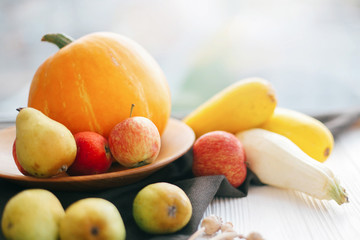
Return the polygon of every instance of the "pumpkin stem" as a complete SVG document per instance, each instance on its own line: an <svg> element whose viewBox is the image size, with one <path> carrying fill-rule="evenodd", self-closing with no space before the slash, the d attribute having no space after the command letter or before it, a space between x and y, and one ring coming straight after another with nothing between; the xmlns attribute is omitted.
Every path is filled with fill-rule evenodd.
<svg viewBox="0 0 360 240"><path fill-rule="evenodd" d="M41 41L46 41L54 44L58 46L60 49L72 42L75 40L64 34L59 33L55 33L53 34L47 34L42 37Z"/></svg>
<svg viewBox="0 0 360 240"><path fill-rule="evenodd" d="M130 118L132 115L133 109L135 106L135 104L132 104L131 107L130 114Z"/></svg>

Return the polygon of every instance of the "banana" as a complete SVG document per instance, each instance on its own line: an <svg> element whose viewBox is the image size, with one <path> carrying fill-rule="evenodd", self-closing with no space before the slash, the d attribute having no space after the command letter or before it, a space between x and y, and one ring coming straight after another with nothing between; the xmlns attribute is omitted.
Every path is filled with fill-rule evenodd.
<svg viewBox="0 0 360 240"><path fill-rule="evenodd" d="M340 205L348 201L347 194L331 170L321 163L310 157L299 148L296 144L286 137L282 135L263 129L257 128L252 129L237 133L236 135L243 145L246 154L248 166L256 175L262 183L281 188L296 190L312 196L318 199L325 200L334 200Z"/></svg>
<svg viewBox="0 0 360 240"><path fill-rule="evenodd" d="M283 135L291 140L303 150L307 154L320 162L324 162L328 157L332 151L334 144L334 139L332 134L325 125L316 119L303 113L288 109L277 107L271 117L259 127L267 130Z"/></svg>
<svg viewBox="0 0 360 240"><path fill-rule="evenodd" d="M274 90L268 81L260 78L250 78L241 80L231 85L215 95L200 106L182 120L193 129L197 138L210 131L221 130L234 133L255 127L265 122L272 114L276 106L277 102Z"/></svg>

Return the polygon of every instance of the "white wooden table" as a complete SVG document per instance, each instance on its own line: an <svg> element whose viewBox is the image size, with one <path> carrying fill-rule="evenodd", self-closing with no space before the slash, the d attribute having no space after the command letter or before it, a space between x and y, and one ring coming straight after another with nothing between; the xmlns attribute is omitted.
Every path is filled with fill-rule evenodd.
<svg viewBox="0 0 360 240"><path fill-rule="evenodd" d="M236 231L245 235L253 231L260 233L265 239L314 240L351 240L360 239L360 125L358 122L355 126L345 132L335 139L335 146L333 151L329 158L325 163L339 178L342 185L348 193L349 197L349 202L340 206L334 201L320 201L301 193L267 186L251 186L247 197L238 199L236 198L215 198L204 214L206 216L213 214L222 218L224 222L232 222Z"/></svg>

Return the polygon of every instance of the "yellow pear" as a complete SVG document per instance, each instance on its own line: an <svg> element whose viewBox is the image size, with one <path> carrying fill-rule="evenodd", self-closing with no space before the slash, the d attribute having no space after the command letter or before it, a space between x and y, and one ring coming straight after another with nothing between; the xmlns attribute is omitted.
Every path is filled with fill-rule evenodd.
<svg viewBox="0 0 360 240"><path fill-rule="evenodd" d="M116 206L107 200L100 198L84 198L72 204L66 209L64 218L60 221L60 239L67 240L85 240L90 239L97 240L95 239L108 240L124 240L126 235L125 227L121 216Z"/></svg>
<svg viewBox="0 0 360 240"><path fill-rule="evenodd" d="M67 170L67 169L74 161L76 156L77 148L73 134L62 124L51 119L36 109L28 107L21 109L16 119L16 154L20 164L30 175L38 177L50 177Z"/></svg>
<svg viewBox="0 0 360 240"><path fill-rule="evenodd" d="M148 233L155 234L167 234L176 232L186 226L190 220L192 215L192 205L186 193L179 187L173 184L162 182L157 182L159 183L150 184L141 189L136 196L133 202L133 216L135 221L139 228Z"/></svg>
<svg viewBox="0 0 360 240"><path fill-rule="evenodd" d="M31 189L20 192L9 200L6 205L3 212L1 225L3 233L6 239L18 240L54 240L58 239L60 221L64 215L64 210L60 202L55 195L48 191L43 189Z"/></svg>

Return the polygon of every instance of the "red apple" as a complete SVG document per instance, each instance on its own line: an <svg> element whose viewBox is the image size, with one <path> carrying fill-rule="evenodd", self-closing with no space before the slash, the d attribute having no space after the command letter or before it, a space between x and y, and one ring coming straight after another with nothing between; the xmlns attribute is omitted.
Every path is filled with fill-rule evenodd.
<svg viewBox="0 0 360 240"><path fill-rule="evenodd" d="M77 148L77 154L74 162L69 168L67 172L70 175L87 175L94 174L103 173L108 171L112 163L111 153L110 152L107 139L101 135L94 132L86 131L77 133L74 136L76 142Z"/></svg>
<svg viewBox="0 0 360 240"><path fill-rule="evenodd" d="M15 139L13 144L12 153L14 161L18 169L23 175L30 176L30 175L20 164L17 158L16 149L16 139Z"/></svg>
<svg viewBox="0 0 360 240"><path fill-rule="evenodd" d="M193 146L193 162L192 169L195 176L220 175L224 175L232 186L239 187L244 182L247 173L245 152L241 143L233 134L223 131L212 131L203 135L196 140Z"/></svg>
<svg viewBox="0 0 360 240"><path fill-rule="evenodd" d="M109 146L112 154L116 161L126 167L137 167L152 163L157 157L160 151L161 144L161 140L159 132L156 126L150 119L143 117L130 117L114 126L109 135Z"/></svg>

